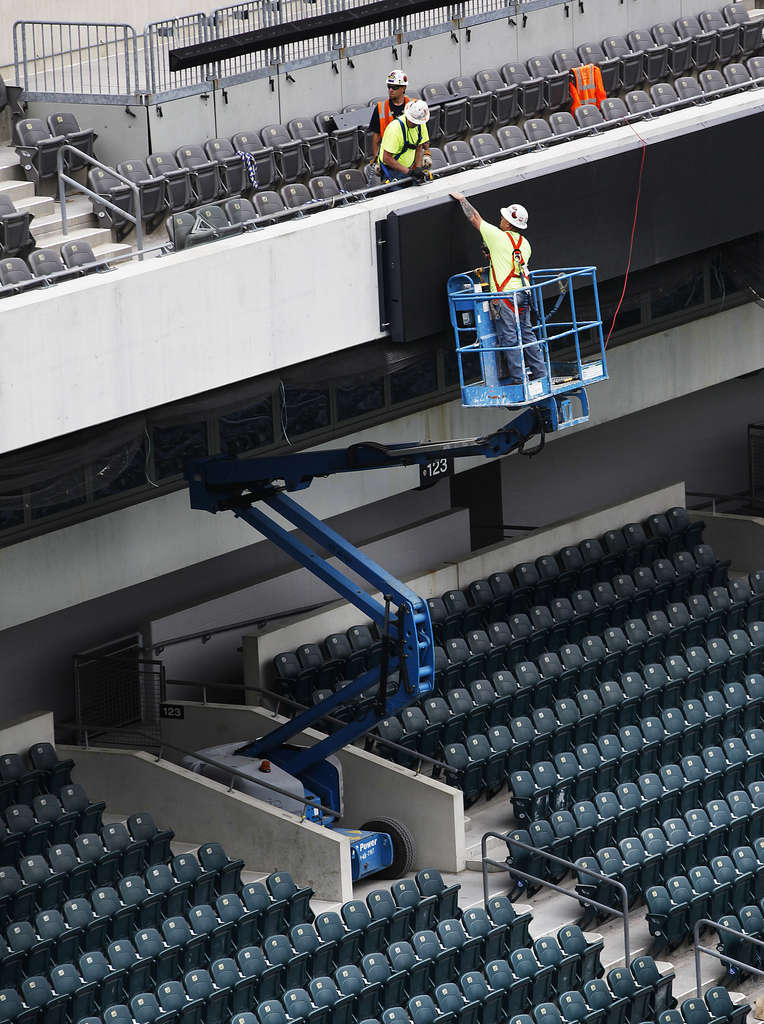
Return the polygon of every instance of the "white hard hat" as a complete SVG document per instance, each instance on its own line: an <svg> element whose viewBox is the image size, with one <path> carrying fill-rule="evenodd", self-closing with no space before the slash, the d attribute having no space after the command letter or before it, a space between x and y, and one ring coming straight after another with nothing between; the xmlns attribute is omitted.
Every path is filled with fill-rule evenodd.
<svg viewBox="0 0 764 1024"><path fill-rule="evenodd" d="M406 74L399 69L394 69L388 74L386 83L388 86L405 87L408 83L408 78Z"/></svg>
<svg viewBox="0 0 764 1024"><path fill-rule="evenodd" d="M421 125L426 124L429 119L430 114L428 105L423 100L415 100L406 106L405 111L405 116L407 120L414 124Z"/></svg>
<svg viewBox="0 0 764 1024"><path fill-rule="evenodd" d="M517 204L513 204L508 207L500 209L501 216L512 225L522 230L526 228L528 223L528 212L524 206Z"/></svg>

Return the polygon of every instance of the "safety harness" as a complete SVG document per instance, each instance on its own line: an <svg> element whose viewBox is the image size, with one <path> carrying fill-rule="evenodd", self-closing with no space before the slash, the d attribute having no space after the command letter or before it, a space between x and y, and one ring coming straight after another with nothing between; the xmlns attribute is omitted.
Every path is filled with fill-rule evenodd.
<svg viewBox="0 0 764 1024"><path fill-rule="evenodd" d="M527 278L524 272L525 262L521 249L523 235L518 234L517 241L507 229L506 234L513 246L512 259L513 265L510 274L499 285L492 260L490 267L494 285L497 292L503 292L508 284L515 278L519 278L522 287L527 284ZM515 301L504 298L500 300L510 309L523 308L528 302L518 303L516 308Z"/></svg>

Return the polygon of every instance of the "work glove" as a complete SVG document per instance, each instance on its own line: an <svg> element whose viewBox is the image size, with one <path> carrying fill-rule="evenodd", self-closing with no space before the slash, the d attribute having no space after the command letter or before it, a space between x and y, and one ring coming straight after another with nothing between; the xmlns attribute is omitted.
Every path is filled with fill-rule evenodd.
<svg viewBox="0 0 764 1024"><path fill-rule="evenodd" d="M411 178L417 183L423 183L425 175L422 167L412 166L410 173Z"/></svg>
<svg viewBox="0 0 764 1024"><path fill-rule="evenodd" d="M424 153L422 160L422 169L425 171L430 171L432 167L432 159L430 153L426 152L428 153Z"/></svg>

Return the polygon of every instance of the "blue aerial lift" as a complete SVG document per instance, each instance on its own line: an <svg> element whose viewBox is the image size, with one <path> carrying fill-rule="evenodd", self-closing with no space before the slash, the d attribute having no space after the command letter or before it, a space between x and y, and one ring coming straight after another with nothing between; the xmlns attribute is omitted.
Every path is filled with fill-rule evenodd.
<svg viewBox="0 0 764 1024"><path fill-rule="evenodd" d="M342 781L338 763L332 755L434 688L434 640L427 602L373 561L288 495L308 488L315 478L399 466L426 466L438 460L465 457L497 458L521 450L538 437L537 452L548 434L586 421L589 411L586 388L607 375L594 267L532 272L527 290L536 312L535 338L542 344L549 375L545 381L528 381L525 373L522 385L503 385L491 305L496 296L483 290L484 269L454 276L448 282L448 297L459 365L463 403L470 406L502 406L516 410L515 417L495 432L473 439L391 445L363 442L344 448L253 458L213 457L191 461L186 470L192 507L214 513L231 510L372 619L383 637L382 663L263 737L230 751L259 761L252 774L272 763L302 786L304 797L334 811L334 816L309 806L306 818L333 828L342 812ZM360 831L346 831L351 838L353 878L385 870L395 878L411 868L412 840L402 823L386 819ZM311 747L294 745L295 737L327 715L353 702L359 709L345 724ZM577 321L575 287L581 296L588 287L593 318ZM275 518L279 516L323 549L320 555ZM367 593L357 578L382 595L382 600ZM462 362L470 357L473 362L470 381ZM331 564L334 557L345 569Z"/></svg>

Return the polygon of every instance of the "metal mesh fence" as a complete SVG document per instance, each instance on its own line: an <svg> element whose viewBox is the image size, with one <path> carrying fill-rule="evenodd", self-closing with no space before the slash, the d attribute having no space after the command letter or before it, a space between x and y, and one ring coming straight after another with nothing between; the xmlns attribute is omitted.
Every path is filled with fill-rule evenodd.
<svg viewBox="0 0 764 1024"><path fill-rule="evenodd" d="M160 708L165 688L163 663L145 657L138 637L123 639L107 646L76 654L74 662L76 718L78 739L81 744L112 745L144 748L160 745Z"/></svg>

